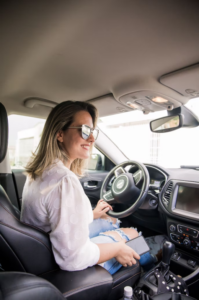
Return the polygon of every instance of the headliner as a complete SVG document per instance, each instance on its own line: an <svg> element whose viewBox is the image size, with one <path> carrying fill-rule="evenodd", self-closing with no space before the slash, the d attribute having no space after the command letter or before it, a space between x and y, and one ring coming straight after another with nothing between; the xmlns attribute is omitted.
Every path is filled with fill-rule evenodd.
<svg viewBox="0 0 199 300"><path fill-rule="evenodd" d="M59 102L66 100L86 100L112 93L117 98L122 95L137 89L138 85L149 88L155 82L161 92L162 86L158 80L162 75L199 62L199 20L198 16L199 4L198 0L167 0L163 1L157 0L144 1L138 0L81 0L35 1L26 0L22 1L8 1L1 5L0 26L1 45L0 50L1 67L0 72L0 93L1 101L6 107L9 114L16 113L41 117L46 115L46 108L41 106L33 109L26 108L23 103L27 97L37 97ZM174 92L167 88L168 95L171 94L174 98Z"/></svg>

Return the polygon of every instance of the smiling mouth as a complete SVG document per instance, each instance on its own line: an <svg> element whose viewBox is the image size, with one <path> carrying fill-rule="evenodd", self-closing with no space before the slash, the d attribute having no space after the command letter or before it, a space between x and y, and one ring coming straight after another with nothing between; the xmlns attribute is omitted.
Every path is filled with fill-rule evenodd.
<svg viewBox="0 0 199 300"><path fill-rule="evenodd" d="M89 150L90 146L91 145L81 145L82 148L86 150Z"/></svg>

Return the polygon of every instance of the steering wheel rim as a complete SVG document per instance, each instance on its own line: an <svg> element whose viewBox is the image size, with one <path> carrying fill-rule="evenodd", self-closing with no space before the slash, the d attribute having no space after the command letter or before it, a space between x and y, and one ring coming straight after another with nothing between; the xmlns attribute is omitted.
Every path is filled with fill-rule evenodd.
<svg viewBox="0 0 199 300"><path fill-rule="evenodd" d="M123 203L120 199L123 197L130 199L134 195L130 193L134 193L136 198L139 189L140 192L139 195L132 205L127 209L121 212L116 212L109 210L107 213L109 216L117 218L123 218L133 213L140 207L144 200L147 195L149 186L150 178L147 168L142 163L135 161L126 161L118 165L111 170L105 178L101 188L100 194L100 198L110 204L115 203ZM136 184L138 184L143 177L143 183L141 189L133 187L134 178L138 175L134 175L139 172L138 171L133 174L126 172L124 169L128 165L136 165L141 173L140 178ZM117 176L113 183L110 191L106 191L107 186L111 179L113 174L117 174L118 168L123 169L123 172ZM133 179L132 182L131 175ZM121 182L124 181L124 183ZM122 186L123 183L123 188Z"/></svg>

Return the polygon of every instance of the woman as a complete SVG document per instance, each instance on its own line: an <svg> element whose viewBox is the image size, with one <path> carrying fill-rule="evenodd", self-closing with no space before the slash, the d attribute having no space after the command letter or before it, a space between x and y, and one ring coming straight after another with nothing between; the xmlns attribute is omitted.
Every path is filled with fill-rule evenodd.
<svg viewBox="0 0 199 300"><path fill-rule="evenodd" d="M121 266L131 266L136 263L136 259L140 259L139 255L124 243L128 240L137 237L138 233L135 229L125 228L119 229L119 221L110 218L105 214L112 207L102 200L99 201L94 211L92 212L90 201L85 194L83 189L77 176L82 175L85 160L89 158L95 138L97 138L98 131L95 129L97 121L97 113L96 108L92 105L87 103L81 102L66 101L59 104L52 110L46 121L39 146L31 161L26 168L27 178L23 193L21 221L34 225L49 233L55 260L61 269L70 271L81 270L99 263L113 275Z"/></svg>

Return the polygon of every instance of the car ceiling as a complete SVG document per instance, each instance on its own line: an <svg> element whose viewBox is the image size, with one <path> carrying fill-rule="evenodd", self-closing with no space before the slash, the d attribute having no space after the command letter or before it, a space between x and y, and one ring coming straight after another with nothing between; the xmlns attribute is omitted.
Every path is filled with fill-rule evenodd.
<svg viewBox="0 0 199 300"><path fill-rule="evenodd" d="M27 0L23 1L1 1L0 24L0 35L1 39L0 56L1 61L0 76L0 95L1 101L6 107L9 114L16 113L41 117L45 117L47 111L45 107L31 109L24 106L24 100L30 97L35 97L50 100L58 103L67 100L77 100L84 101L112 93L115 99L138 88L149 89L155 86L161 91L166 89L159 81L160 76L199 62L199 20L198 16L199 6L199 1L175 0L152 0L148 1L136 0L70 0L57 1L45 0L31 1ZM177 99L177 93L167 88L166 93Z"/></svg>

